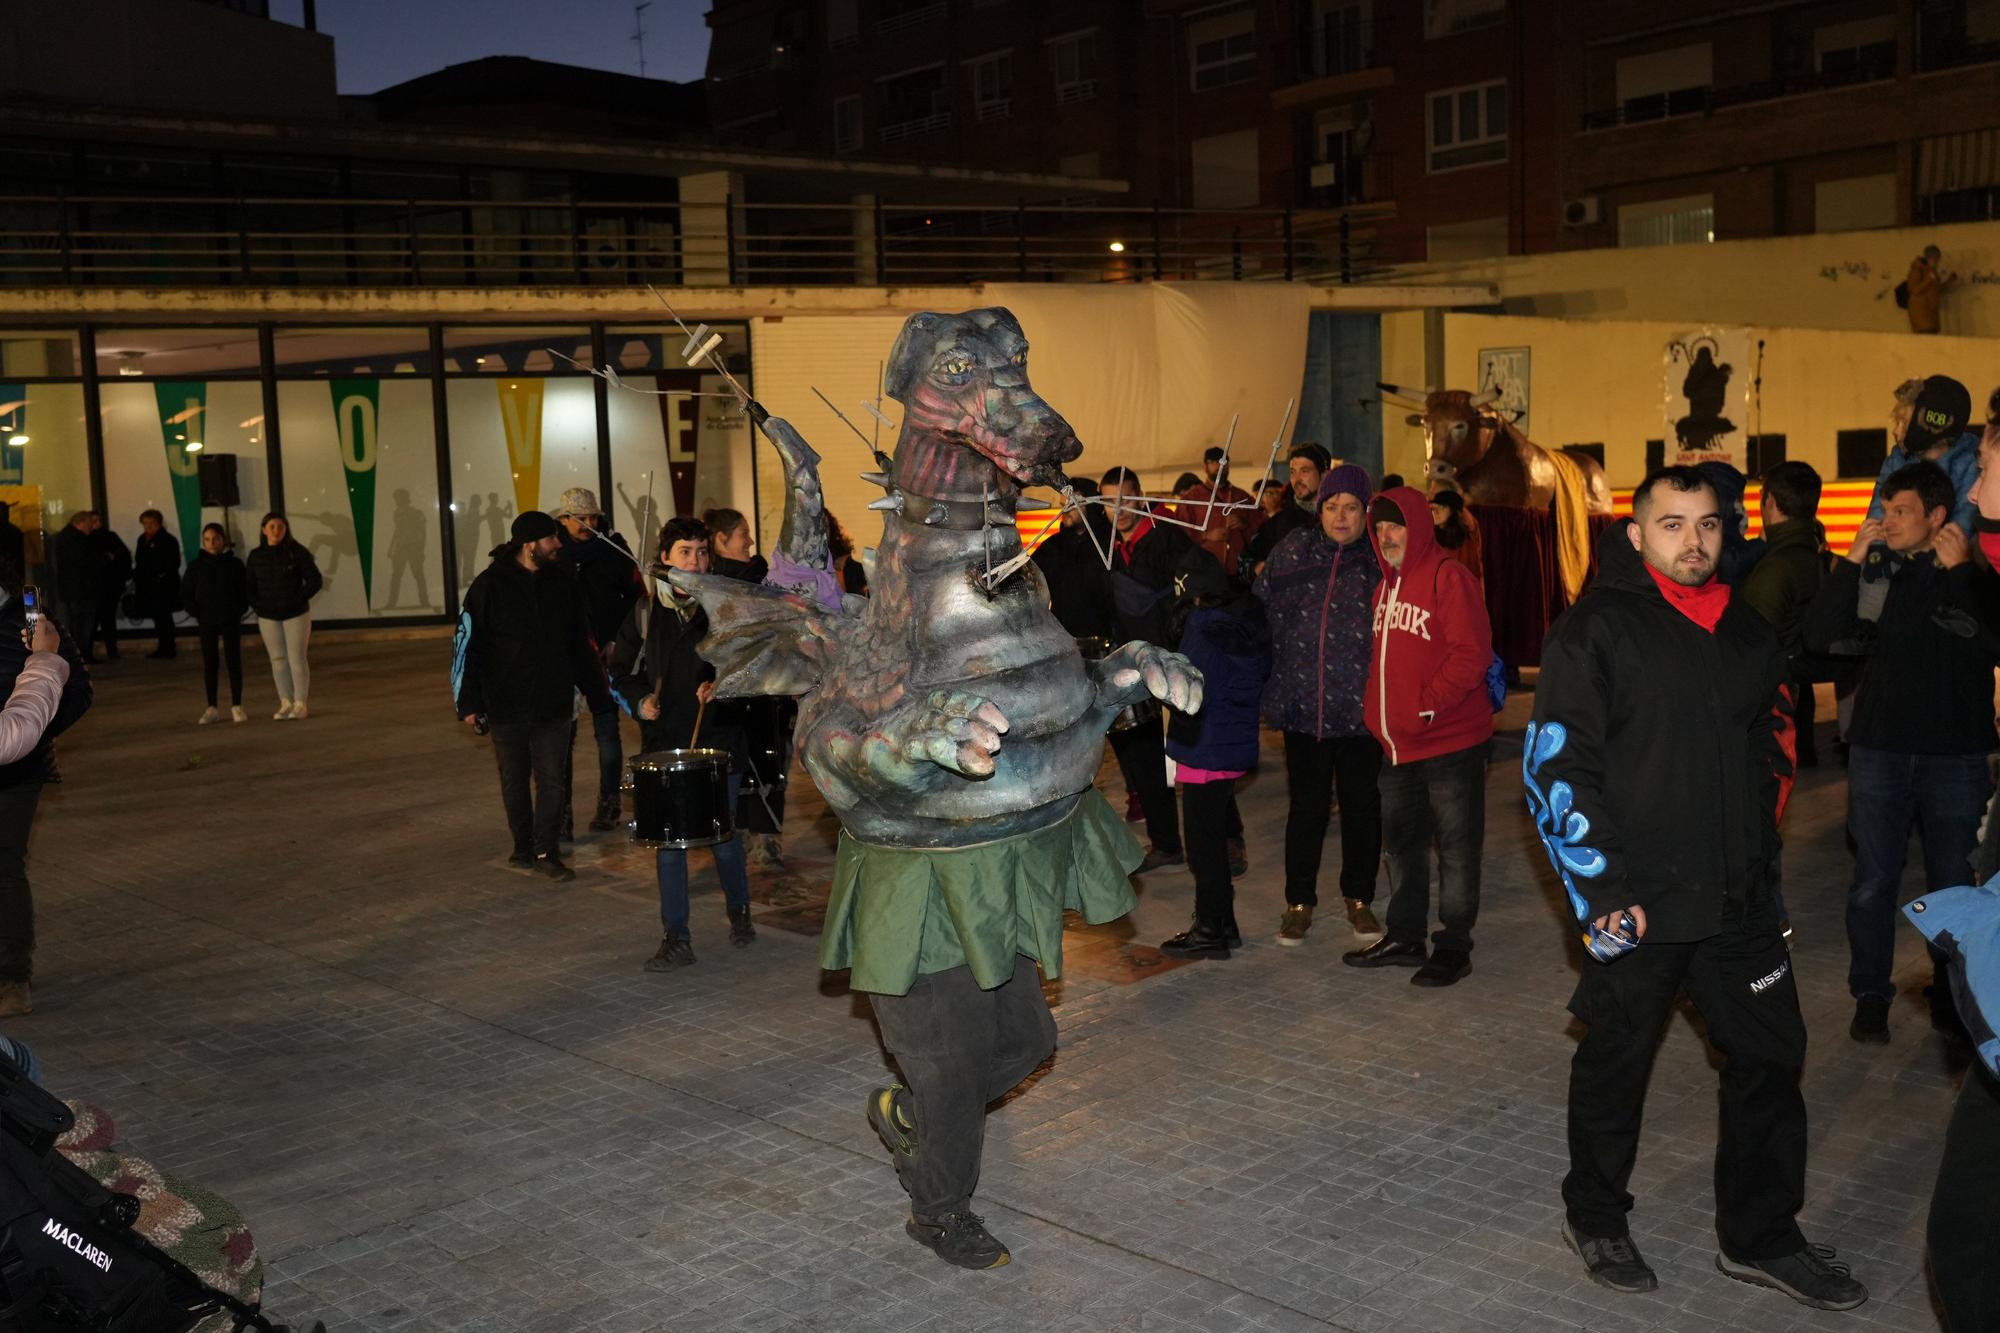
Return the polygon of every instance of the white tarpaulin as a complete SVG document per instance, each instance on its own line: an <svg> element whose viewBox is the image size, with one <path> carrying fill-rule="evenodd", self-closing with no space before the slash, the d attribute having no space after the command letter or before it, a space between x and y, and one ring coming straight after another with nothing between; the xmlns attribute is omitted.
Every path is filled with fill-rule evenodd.
<svg viewBox="0 0 2000 1333"><path fill-rule="evenodd" d="M1198 470L1203 449L1222 442L1234 414L1241 414L1231 455L1240 476L1259 475L1288 401L1300 393L1306 350L1311 289L1295 284L1215 283L1129 285L988 284L968 306L1005 306L1017 316L1030 342L1030 383L1073 426L1085 450L1069 472L1093 479L1112 466L1130 466L1150 480ZM820 453L827 502L860 544L872 545L880 528L862 512L882 492L857 478L871 467L867 445L836 420L811 392L815 386L871 437L876 425L858 404L876 397L878 375L906 315L761 318L752 328L752 363L759 401L794 424ZM760 446L758 486L764 543L776 541L784 486L773 451ZM893 424L901 422L900 405L886 400L881 409ZM895 429L881 428L883 449L893 451Z"/></svg>

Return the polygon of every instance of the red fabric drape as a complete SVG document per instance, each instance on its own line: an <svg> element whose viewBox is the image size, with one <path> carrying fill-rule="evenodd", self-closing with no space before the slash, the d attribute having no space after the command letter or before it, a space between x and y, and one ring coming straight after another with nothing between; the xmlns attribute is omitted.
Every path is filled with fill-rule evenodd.
<svg viewBox="0 0 2000 1333"><path fill-rule="evenodd" d="M1551 623L1567 606L1556 555L1554 511L1531 510L1500 506L1469 505L1466 510L1475 517L1481 529L1485 600L1492 624L1494 649L1510 667L1539 666L1542 641ZM1590 577L1595 576L1597 544L1605 528L1618 520L1614 515L1590 515L1591 558Z"/></svg>

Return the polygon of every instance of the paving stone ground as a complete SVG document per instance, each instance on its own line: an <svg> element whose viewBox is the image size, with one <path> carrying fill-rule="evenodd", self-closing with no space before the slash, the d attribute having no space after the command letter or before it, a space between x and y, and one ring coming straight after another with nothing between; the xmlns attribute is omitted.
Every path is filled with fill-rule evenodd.
<svg viewBox="0 0 2000 1333"><path fill-rule="evenodd" d="M1054 986L1062 1049L1038 1080L991 1115L980 1207L1016 1255L1011 1267L973 1275L945 1267L902 1235L903 1197L861 1107L886 1066L864 1001L816 969L816 908L831 861L832 828L816 798L795 798L787 834L794 873L758 881L758 944L729 950L719 890L698 853L695 969L642 974L658 933L650 860L615 836L585 837L567 889L509 871L491 749L450 718L442 639L316 642L312 719L276 725L261 654L248 652L253 723L199 728L198 662L127 660L98 674L98 707L61 747L66 783L48 791L32 851L41 932L35 1012L8 1029L38 1047L55 1090L111 1108L128 1146L218 1189L245 1209L270 1266L269 1307L348 1330L862 1330L1674 1330L1935 1330L1921 1262L1923 1218L1956 1077L1914 994L1926 971L1914 935L1904 932L1892 1045L1865 1049L1846 1038L1841 769L1807 774L1785 830L1796 970L1813 1043L1804 1079L1813 1135L1805 1230L1852 1261L1875 1295L1858 1313L1822 1315L1714 1272L1710 1190L1716 1078L1692 1018L1674 1020L1653 1077L1632 1227L1663 1281L1656 1295L1620 1296L1587 1283L1559 1238L1565 1079L1575 1036L1564 1008L1580 962L1523 808L1518 758L1526 696L1509 703L1490 776L1484 900L1473 975L1441 993L1338 964L1352 938L1334 910L1299 949L1275 947L1284 782L1276 747L1242 795L1253 860L1238 905L1250 942L1233 960L1164 967L1150 948L1187 918L1193 882L1179 870L1147 876L1132 920L1070 937L1074 970Z"/></svg>

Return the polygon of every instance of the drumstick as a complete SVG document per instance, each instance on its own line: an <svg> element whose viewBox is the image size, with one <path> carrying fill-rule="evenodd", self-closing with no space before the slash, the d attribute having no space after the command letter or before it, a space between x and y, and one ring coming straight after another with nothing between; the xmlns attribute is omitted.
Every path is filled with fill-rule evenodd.
<svg viewBox="0 0 2000 1333"><path fill-rule="evenodd" d="M707 699L698 699L698 709L692 733L687 748L691 750L698 748L698 739L702 725Z"/></svg>

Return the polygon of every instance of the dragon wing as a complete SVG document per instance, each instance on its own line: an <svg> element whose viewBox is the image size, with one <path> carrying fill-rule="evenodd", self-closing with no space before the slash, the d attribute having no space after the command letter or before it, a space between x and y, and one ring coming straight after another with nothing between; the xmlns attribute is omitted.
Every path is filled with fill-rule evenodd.
<svg viewBox="0 0 2000 1333"><path fill-rule="evenodd" d="M709 629L698 647L702 658L716 667L716 697L800 696L817 687L841 637L851 638L860 621L859 606L846 604L834 611L809 598L773 587L715 575L697 575L675 570L666 575L676 587L696 595L708 617Z"/></svg>

